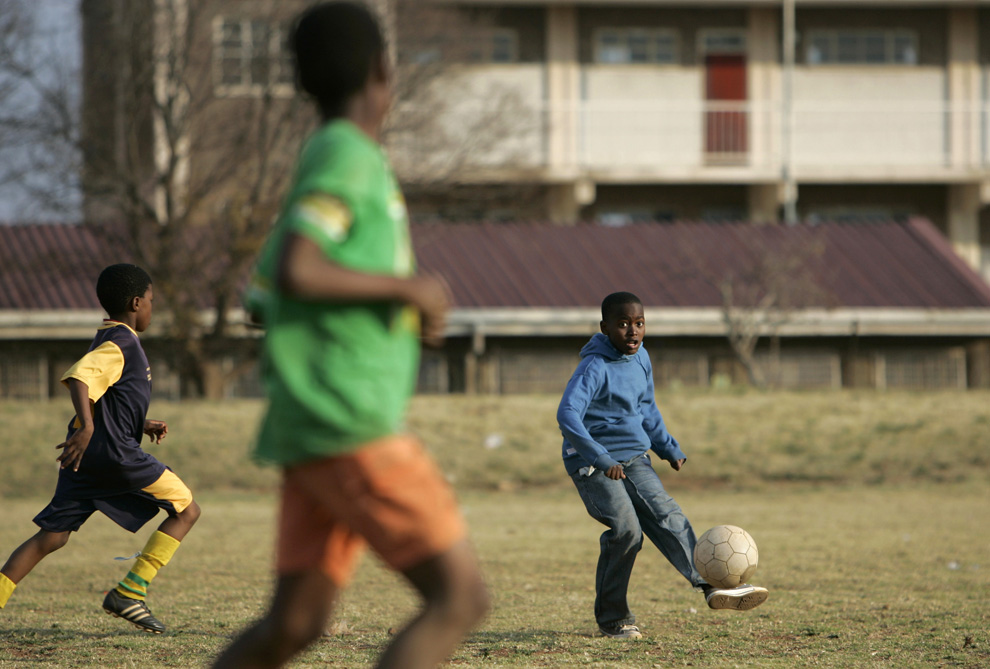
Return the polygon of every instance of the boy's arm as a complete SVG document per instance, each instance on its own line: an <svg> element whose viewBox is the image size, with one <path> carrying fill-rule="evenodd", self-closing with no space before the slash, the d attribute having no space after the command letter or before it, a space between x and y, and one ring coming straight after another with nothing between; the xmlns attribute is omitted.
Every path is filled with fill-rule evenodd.
<svg viewBox="0 0 990 669"><path fill-rule="evenodd" d="M606 449L592 438L583 421L588 406L600 387L601 381L590 361L583 370L579 367L568 383L558 408L557 418L560 429L567 442L581 455L584 460L596 468L607 471L620 464L611 457Z"/></svg>
<svg viewBox="0 0 990 669"><path fill-rule="evenodd" d="M83 455L90 441L94 430L94 426L91 401L89 395L89 388L86 383L76 378L69 378L65 382L70 391L70 395L79 427L66 441L56 446L56 449L62 449L62 453L56 458L62 469L71 467L74 471L78 471Z"/></svg>
<svg viewBox="0 0 990 669"><path fill-rule="evenodd" d="M655 390L651 365L647 356L644 364L647 381L647 388L641 400L641 412L644 418L643 426L651 440L651 448L659 457L670 462L675 469L679 469L686 457L675 438L668 432L661 413L656 405Z"/></svg>
<svg viewBox="0 0 990 669"><path fill-rule="evenodd" d="M422 321L422 334L425 342L433 346L443 341L446 313L451 302L449 290L443 280L430 276L415 276L407 278L365 273L344 267L329 260L314 241L298 233L289 233L283 247L278 265L277 281L279 290L298 300L329 302L396 301L412 305L419 310Z"/></svg>

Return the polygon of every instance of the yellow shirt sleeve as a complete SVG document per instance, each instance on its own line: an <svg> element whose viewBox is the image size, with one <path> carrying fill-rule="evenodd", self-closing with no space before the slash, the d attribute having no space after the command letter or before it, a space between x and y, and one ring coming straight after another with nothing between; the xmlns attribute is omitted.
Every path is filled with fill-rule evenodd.
<svg viewBox="0 0 990 669"><path fill-rule="evenodd" d="M120 379L124 368L124 357L120 347L111 341L107 341L91 351L73 365L61 378L61 382L67 386L67 379L74 378L84 383L88 386L89 399L93 402L99 400L109 387Z"/></svg>

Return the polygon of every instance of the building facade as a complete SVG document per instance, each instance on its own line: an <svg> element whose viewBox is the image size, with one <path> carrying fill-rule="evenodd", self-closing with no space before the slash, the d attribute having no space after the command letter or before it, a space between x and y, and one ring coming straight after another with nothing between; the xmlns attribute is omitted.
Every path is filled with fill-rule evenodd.
<svg viewBox="0 0 990 669"><path fill-rule="evenodd" d="M784 220L885 220L924 215L949 237L959 255L990 278L990 3L977 1L721 0L574 0L567 2L543 0L449 0L438 4L482 27L471 38L482 45L444 75L444 106L431 106L438 126L473 129L447 178L467 188L466 206L414 187L436 146L429 144L418 152L416 138L397 143L396 161L409 185L412 213L422 218L548 219L564 223L585 219L611 224L650 220L745 220L760 223ZM411 63L443 57L443 47L431 44L399 54ZM501 107L510 118L491 131L492 109Z"/></svg>

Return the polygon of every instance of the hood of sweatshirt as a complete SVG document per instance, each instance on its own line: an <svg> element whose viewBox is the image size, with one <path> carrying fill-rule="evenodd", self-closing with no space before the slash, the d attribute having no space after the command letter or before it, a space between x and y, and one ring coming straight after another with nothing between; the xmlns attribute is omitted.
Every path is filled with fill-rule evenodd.
<svg viewBox="0 0 990 669"><path fill-rule="evenodd" d="M636 354L630 355L623 354L616 349L607 336L602 333L596 333L582 348L580 352L580 357L583 358L593 355L597 355L603 357L608 361L631 360L644 351L641 346Z"/></svg>

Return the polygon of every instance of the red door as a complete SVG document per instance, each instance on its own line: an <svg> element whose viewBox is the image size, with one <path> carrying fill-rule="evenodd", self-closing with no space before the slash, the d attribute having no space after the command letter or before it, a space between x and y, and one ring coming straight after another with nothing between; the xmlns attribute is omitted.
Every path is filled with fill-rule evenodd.
<svg viewBox="0 0 990 669"><path fill-rule="evenodd" d="M748 148L746 103L747 99L747 77L746 56L742 54L709 54L705 56L706 72L706 99L708 106L706 113L706 153L711 154L745 154Z"/></svg>

